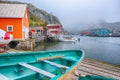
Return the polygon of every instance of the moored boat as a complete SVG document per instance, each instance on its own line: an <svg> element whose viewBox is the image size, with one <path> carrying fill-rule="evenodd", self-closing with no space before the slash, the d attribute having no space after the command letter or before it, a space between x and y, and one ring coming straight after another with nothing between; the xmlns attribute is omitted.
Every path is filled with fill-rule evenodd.
<svg viewBox="0 0 120 80"><path fill-rule="evenodd" d="M81 50L65 50L61 51L52 51L36 52L27 52L6 54L1 54L0 57L0 80L69 80L71 75L70 73L73 73L76 68L78 63L82 60L84 56L84 52Z"/></svg>
<svg viewBox="0 0 120 80"><path fill-rule="evenodd" d="M0 29L0 43L1 45L4 44L2 45L7 44L13 39L13 37L10 33L3 31L5 30Z"/></svg>
<svg viewBox="0 0 120 80"><path fill-rule="evenodd" d="M6 52L9 48L7 45L11 40L12 42L13 36L11 34L1 29L0 30L0 53L2 53Z"/></svg>
<svg viewBox="0 0 120 80"><path fill-rule="evenodd" d="M77 40L77 38L73 36L69 35L60 35L59 37L59 41L68 42L76 42Z"/></svg>

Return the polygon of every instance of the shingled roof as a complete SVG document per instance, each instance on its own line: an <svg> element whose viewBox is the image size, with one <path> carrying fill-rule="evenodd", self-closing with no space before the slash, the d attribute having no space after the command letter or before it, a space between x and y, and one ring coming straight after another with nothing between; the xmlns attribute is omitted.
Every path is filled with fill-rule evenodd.
<svg viewBox="0 0 120 80"><path fill-rule="evenodd" d="M0 18L20 18L24 17L25 12L27 5L25 4L6 4L0 3Z"/></svg>

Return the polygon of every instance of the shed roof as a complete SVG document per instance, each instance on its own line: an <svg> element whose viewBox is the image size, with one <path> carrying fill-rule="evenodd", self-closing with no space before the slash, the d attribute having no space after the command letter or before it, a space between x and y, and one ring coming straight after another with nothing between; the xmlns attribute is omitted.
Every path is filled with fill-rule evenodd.
<svg viewBox="0 0 120 80"><path fill-rule="evenodd" d="M25 12L27 5L25 4L8 4L0 3L0 18L20 18L24 17Z"/></svg>

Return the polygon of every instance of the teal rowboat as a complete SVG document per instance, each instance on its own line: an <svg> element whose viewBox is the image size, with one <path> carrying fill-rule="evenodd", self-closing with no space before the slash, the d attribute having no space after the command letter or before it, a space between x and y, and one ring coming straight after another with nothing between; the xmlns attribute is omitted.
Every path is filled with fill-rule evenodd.
<svg viewBox="0 0 120 80"><path fill-rule="evenodd" d="M0 57L0 80L69 80L67 79L67 75L69 79L71 74L76 68L78 63L82 60L84 56L84 52L81 50L65 50L61 51L51 51L35 52L28 52L5 54L1 54ZM69 73L69 77L68 75Z"/></svg>
<svg viewBox="0 0 120 80"><path fill-rule="evenodd" d="M71 78L78 66L78 63L80 63L84 56L84 51L80 50L65 50L61 51L52 51L34 52L24 52L20 53L2 54L0 56L0 80L71 80ZM79 77L79 80L111 80L115 80L113 79L106 79L108 78L100 79L103 77L97 77L94 79L88 76L84 77Z"/></svg>

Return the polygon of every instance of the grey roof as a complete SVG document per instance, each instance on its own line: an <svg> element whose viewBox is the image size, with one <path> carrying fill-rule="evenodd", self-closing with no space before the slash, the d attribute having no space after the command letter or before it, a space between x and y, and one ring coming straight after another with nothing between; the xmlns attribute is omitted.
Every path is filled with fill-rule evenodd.
<svg viewBox="0 0 120 80"><path fill-rule="evenodd" d="M27 5L25 4L5 4L1 3L3 4L0 3L0 19L1 17L4 18L20 18L24 17L25 12Z"/></svg>

